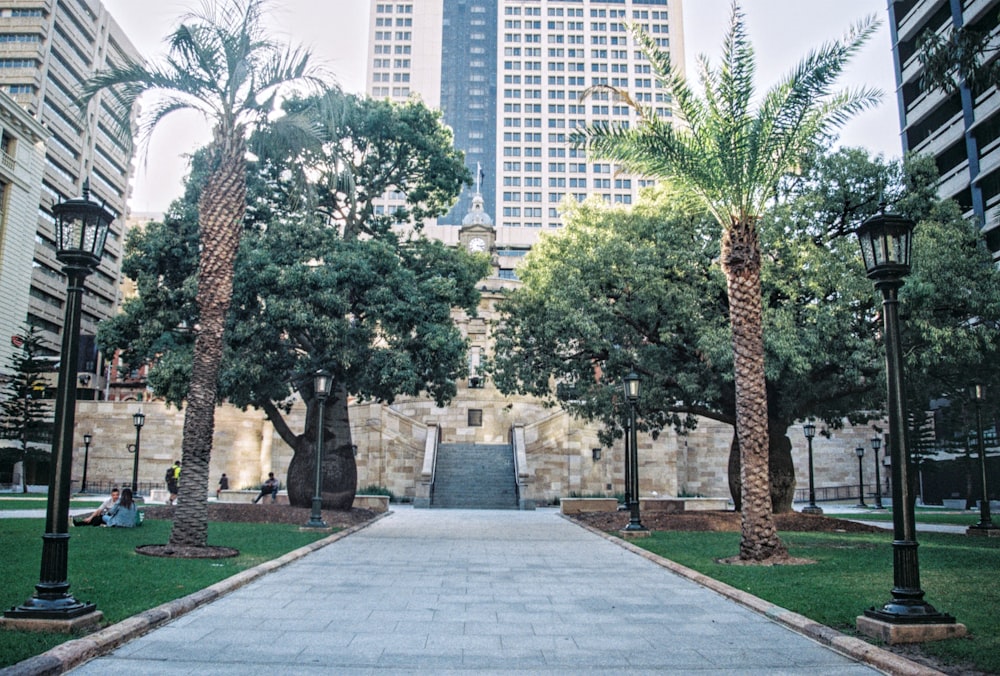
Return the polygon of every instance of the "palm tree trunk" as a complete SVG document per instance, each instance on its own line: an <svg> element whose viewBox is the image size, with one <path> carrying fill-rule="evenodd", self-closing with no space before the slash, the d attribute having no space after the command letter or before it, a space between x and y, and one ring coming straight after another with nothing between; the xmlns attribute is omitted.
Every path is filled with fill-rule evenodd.
<svg viewBox="0 0 1000 676"><path fill-rule="evenodd" d="M210 459L214 432L214 417L217 400L218 378L223 356L223 331L232 296L234 265L240 239L246 200L246 176L243 144L231 144L223 148L217 143L216 148L220 153L217 166L208 179L199 202L200 241L201 245L196 302L199 310L199 327L195 342L190 383L185 413L182 448L182 474L179 486L178 505L169 541L172 546L207 547L207 503Z"/></svg>
<svg viewBox="0 0 1000 676"><path fill-rule="evenodd" d="M722 267L727 279L734 360L734 374L737 432L740 447L742 500L740 559L758 561L786 553L777 533L772 512L769 479L768 444L768 417L764 363L760 272L761 264L758 234L754 222L735 222L724 231L721 244Z"/></svg>

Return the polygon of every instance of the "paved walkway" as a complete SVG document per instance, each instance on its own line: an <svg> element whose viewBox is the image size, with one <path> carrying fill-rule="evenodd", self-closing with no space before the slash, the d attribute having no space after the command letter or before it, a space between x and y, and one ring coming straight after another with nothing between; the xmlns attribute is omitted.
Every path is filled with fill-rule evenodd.
<svg viewBox="0 0 1000 676"><path fill-rule="evenodd" d="M136 672L146 674L347 674L513 672L554 674L663 673L741 674L871 674L877 671L676 574L630 550L563 519L555 511L416 510L404 506L369 527L310 554L72 671L78 675Z"/></svg>

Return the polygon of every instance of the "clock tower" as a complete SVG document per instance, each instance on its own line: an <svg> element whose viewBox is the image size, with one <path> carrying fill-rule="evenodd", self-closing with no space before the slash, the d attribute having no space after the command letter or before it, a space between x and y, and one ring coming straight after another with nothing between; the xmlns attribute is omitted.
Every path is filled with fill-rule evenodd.
<svg viewBox="0 0 1000 676"><path fill-rule="evenodd" d="M472 207L468 214L463 218L463 223L459 231L458 241L460 246L473 253L482 253L493 254L495 244L495 231L492 220L484 209L484 201L482 195L478 192L472 197Z"/></svg>

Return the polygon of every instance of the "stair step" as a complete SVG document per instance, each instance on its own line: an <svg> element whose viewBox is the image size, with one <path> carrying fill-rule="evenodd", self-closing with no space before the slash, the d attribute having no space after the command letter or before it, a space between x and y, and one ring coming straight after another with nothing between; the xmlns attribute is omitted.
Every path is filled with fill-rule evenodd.
<svg viewBox="0 0 1000 676"><path fill-rule="evenodd" d="M435 479L431 507L448 508L517 509L517 501L512 448L508 445L482 444L439 444L435 471Z"/></svg>

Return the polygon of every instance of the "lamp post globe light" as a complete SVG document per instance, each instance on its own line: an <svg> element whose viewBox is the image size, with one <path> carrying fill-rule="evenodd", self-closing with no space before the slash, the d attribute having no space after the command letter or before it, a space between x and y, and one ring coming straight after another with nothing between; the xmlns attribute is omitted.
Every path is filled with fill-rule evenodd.
<svg viewBox="0 0 1000 676"><path fill-rule="evenodd" d="M855 507L860 507L867 508L867 505L864 500L863 460L865 450L863 446L859 446L854 450L858 458L859 476L859 502Z"/></svg>
<svg viewBox="0 0 1000 676"><path fill-rule="evenodd" d="M85 452L81 482L81 493L86 492L87 488L87 472L89 456L89 448L92 441L92 435L88 433L83 435L83 439L85 447Z"/></svg>
<svg viewBox="0 0 1000 676"><path fill-rule="evenodd" d="M136 430L136 435L135 444L127 445L128 451L134 455L132 481L132 489L134 496L138 496L138 474L140 450L141 430L144 424L145 417L140 409L133 414L133 424Z"/></svg>
<svg viewBox="0 0 1000 676"><path fill-rule="evenodd" d="M871 444L874 456L875 474L875 500L874 509L885 509L882 500L879 451L882 444L882 440L881 436L874 436L871 440Z"/></svg>
<svg viewBox="0 0 1000 676"><path fill-rule="evenodd" d="M629 524L624 528L624 532L635 533L648 533L648 529L641 524L640 517L636 419L635 407L638 401L640 392L640 383L638 375L632 370L624 380L624 387L626 398L629 404L629 429L628 433L629 441L627 453L628 457L628 485L627 497L630 516Z"/></svg>
<svg viewBox="0 0 1000 676"><path fill-rule="evenodd" d="M331 390L332 382L331 374L325 370L318 370L314 376L314 392L317 405L317 423L315 461L315 479L314 494L312 501L310 518L304 526L308 528L329 528L322 518L322 463L324 436L324 425L323 421L325 402Z"/></svg>
<svg viewBox="0 0 1000 676"><path fill-rule="evenodd" d="M981 384L976 384L974 391L979 458L980 464L982 489L980 503L980 519L978 523L968 528L966 533L973 534L1000 535L1000 531L992 521L991 517L988 491L984 433L982 419L982 405L985 398L985 386Z"/></svg>
<svg viewBox="0 0 1000 676"><path fill-rule="evenodd" d="M816 505L814 479L813 442L816 432L816 425L810 420L803 425L803 432L807 441L808 451L808 472L809 502L807 506L802 509L802 512L808 514L823 514L823 509Z"/></svg>
<svg viewBox="0 0 1000 676"><path fill-rule="evenodd" d="M892 471L893 561L894 585L891 591L891 599L879 608L869 607L857 621L858 630L867 635L884 636L885 630L916 640L928 640L927 625L951 625L934 637L952 637L964 634L964 626L956 623L954 617L938 611L925 600L920 584L911 464L906 425L906 406L904 397L902 356L898 310L898 291L910 269L914 221L897 215L887 214L883 210L860 225L856 231L860 243L866 274L883 297L882 312L884 329L887 381L887 408L889 428L888 446Z"/></svg>
<svg viewBox="0 0 1000 676"><path fill-rule="evenodd" d="M53 428L52 461L48 491L45 530L42 539L40 577L33 596L20 605L4 612L3 624L16 628L20 623L37 627L49 623L62 629L76 629L100 622L102 615L93 603L77 601L69 592L70 585L67 579L69 534L68 529L76 397L76 372L79 356L79 338L84 280L100 263L109 229L116 215L104 205L90 199L89 183L85 180L81 198L55 203L51 209L54 219L56 255L67 278L67 289Z"/></svg>

